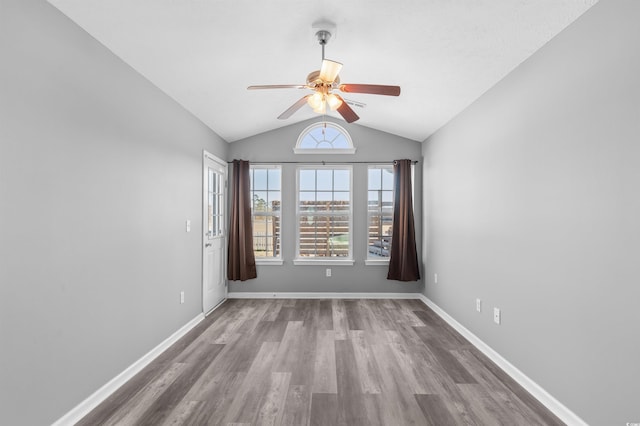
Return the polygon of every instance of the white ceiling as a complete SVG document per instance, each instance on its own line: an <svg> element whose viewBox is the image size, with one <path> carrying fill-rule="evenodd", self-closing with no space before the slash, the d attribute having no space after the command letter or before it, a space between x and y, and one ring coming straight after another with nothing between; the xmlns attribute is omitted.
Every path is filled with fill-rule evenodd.
<svg viewBox="0 0 640 426"><path fill-rule="evenodd" d="M314 35L312 23L322 20L334 22L337 29L326 48L326 57L344 63L340 76L342 82L399 85L403 89L399 98L364 94L349 94L347 98L366 103L366 109L355 109L361 119L355 123L422 142L487 90L594 4L597 0L278 0L48 0L55 6L145 77L190 111L223 138L230 142L310 118L315 115L306 105L288 120L276 120L277 116L308 91L297 89L249 91L245 87L255 84L304 84L308 73L320 68L321 49Z"/></svg>

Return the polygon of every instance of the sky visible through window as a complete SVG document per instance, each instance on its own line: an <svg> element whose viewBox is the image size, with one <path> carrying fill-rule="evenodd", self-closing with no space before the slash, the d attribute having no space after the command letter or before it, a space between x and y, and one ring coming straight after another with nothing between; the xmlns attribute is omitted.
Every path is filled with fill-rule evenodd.
<svg viewBox="0 0 640 426"><path fill-rule="evenodd" d="M355 152L352 141L347 131L338 125L331 122L320 122L307 127L299 136L295 149L296 153L325 153L331 151L342 154L351 154Z"/></svg>

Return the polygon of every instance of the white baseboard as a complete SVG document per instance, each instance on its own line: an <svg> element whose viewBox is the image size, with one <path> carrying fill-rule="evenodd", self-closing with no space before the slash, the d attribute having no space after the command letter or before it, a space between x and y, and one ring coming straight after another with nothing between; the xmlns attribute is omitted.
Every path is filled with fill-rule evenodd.
<svg viewBox="0 0 640 426"><path fill-rule="evenodd" d="M331 292L231 292L226 296L230 299L419 299L420 293L353 293Z"/></svg>
<svg viewBox="0 0 640 426"><path fill-rule="evenodd" d="M551 395L539 385L505 359L498 353L453 318L432 301L422 294L418 294L418 298L422 301L445 321L474 345L479 350L504 371L548 409L569 426L589 426L581 418Z"/></svg>
<svg viewBox="0 0 640 426"><path fill-rule="evenodd" d="M136 361L126 369L108 382L66 414L51 425L54 426L69 426L73 425L79 421L114 392L139 372L173 344L186 334L204 319L204 315L200 314L194 318L146 354Z"/></svg>

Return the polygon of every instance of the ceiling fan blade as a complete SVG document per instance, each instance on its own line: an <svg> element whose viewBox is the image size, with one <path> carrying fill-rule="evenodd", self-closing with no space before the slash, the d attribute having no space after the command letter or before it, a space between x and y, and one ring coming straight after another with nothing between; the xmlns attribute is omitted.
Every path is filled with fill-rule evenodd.
<svg viewBox="0 0 640 426"><path fill-rule="evenodd" d="M359 117L343 98L338 95L336 95L342 102L340 106L337 109L338 113L344 118L346 122L351 123L357 121Z"/></svg>
<svg viewBox="0 0 640 426"><path fill-rule="evenodd" d="M307 103L307 98L312 95L306 95L300 99L285 111L279 116L277 118L282 120L287 119L303 106Z"/></svg>
<svg viewBox="0 0 640 426"><path fill-rule="evenodd" d="M246 88L249 90L264 89L277 89L290 88L294 88L303 89L308 87L305 85L253 85Z"/></svg>
<svg viewBox="0 0 640 426"><path fill-rule="evenodd" d="M324 59L322 62L319 78L325 82L330 83L334 82L340 71L342 67L341 63L330 60Z"/></svg>
<svg viewBox="0 0 640 426"><path fill-rule="evenodd" d="M366 84L341 84L338 89L347 93L362 93L383 95L394 96L399 96L401 90L399 86L376 85Z"/></svg>

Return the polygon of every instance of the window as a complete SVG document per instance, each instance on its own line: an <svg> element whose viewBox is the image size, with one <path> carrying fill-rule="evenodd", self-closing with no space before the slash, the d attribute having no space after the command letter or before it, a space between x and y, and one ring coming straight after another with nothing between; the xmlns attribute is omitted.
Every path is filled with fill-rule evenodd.
<svg viewBox="0 0 640 426"><path fill-rule="evenodd" d="M303 130L299 137L294 150L295 154L325 154L329 153L336 154L354 154L355 150L351 138L345 129L335 123L322 121L314 124Z"/></svg>
<svg viewBox="0 0 640 426"><path fill-rule="evenodd" d="M324 262L353 264L352 255L352 223L351 166L324 166L320 167L299 167L297 177L297 249L296 264Z"/></svg>
<svg viewBox="0 0 640 426"><path fill-rule="evenodd" d="M252 207L253 249L257 263L269 263L269 261L281 264L281 240L280 236L281 226L281 166L275 166L251 165L250 180Z"/></svg>
<svg viewBox="0 0 640 426"><path fill-rule="evenodd" d="M393 221L394 193L394 185L393 166L389 165L376 165L368 167L368 238L367 261L374 263L381 260L385 262L389 260L392 235Z"/></svg>

